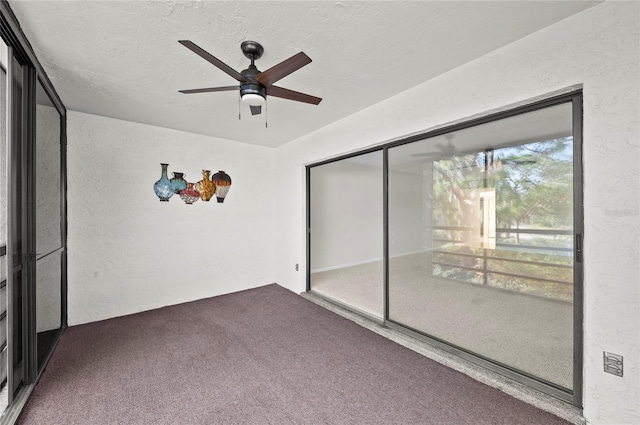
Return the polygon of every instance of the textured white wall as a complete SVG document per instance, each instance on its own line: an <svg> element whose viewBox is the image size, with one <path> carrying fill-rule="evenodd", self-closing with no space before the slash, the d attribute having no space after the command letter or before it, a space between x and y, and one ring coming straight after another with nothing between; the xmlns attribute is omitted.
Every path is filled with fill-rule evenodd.
<svg viewBox="0 0 640 425"><path fill-rule="evenodd" d="M274 283L273 253L275 249L273 215L275 210L274 153L272 149L70 111L68 120L68 321L74 325ZM186 205L175 195L167 202L160 202L153 190L153 184L161 177L160 163L169 163L169 172L180 171L187 173L187 181L195 182L201 179L201 169L224 170L231 176L233 184L224 203L198 201L192 205Z"/></svg>
<svg viewBox="0 0 640 425"><path fill-rule="evenodd" d="M576 85L582 85L584 92L584 159L585 231L584 262L585 266L584 381L584 415L590 424L640 424L640 316L639 311L640 217L640 113L639 106L640 84L640 2L604 2L599 5L498 50L352 116L278 148L276 158L276 180L282 183L281 191L288 194L281 204L278 218L279 242L277 281L297 293L305 290L304 267L297 273L292 267L294 263L304 263L305 253L304 190L304 164L309 163L403 136L494 111ZM622 379L602 372L602 350L624 355L625 374Z"/></svg>

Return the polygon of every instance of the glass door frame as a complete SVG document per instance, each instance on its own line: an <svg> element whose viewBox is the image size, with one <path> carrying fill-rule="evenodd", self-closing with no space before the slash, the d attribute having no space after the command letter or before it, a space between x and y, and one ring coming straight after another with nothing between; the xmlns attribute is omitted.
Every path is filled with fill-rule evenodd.
<svg viewBox="0 0 640 425"><path fill-rule="evenodd" d="M312 168L376 152L380 152L384 150L383 146L379 146L366 149L353 153L338 156L319 162L307 165L305 168L306 202L306 227L306 291L311 291L311 202L311 172ZM386 189L384 179L386 172L385 163L387 155L383 152L383 190L386 197ZM386 242L383 235L383 261L386 261ZM386 218L383 217L383 231L386 236ZM349 308L347 305L341 304L342 307ZM361 310L357 310L358 314L362 314ZM375 316L370 316L376 320ZM335 303L335 300L329 300ZM382 214L386 214L384 210Z"/></svg>
<svg viewBox="0 0 640 425"><path fill-rule="evenodd" d="M327 295L318 291L313 291L311 274L312 268L312 260L311 256L312 248L311 236L312 220L311 214L312 196L312 169L323 166L338 163L342 161L377 153L380 154L380 166L381 174L385 172L383 164L385 156L383 151L383 147L379 146L349 154L342 155L306 166L306 261L307 268L306 279L306 292L313 292L314 296L321 298L330 303L355 313L381 325L384 323L384 313L383 309L385 293L385 287L384 274L380 274L380 295L383 299L383 305L381 305L379 310L375 312L349 304L348 301ZM382 235L386 234L386 229L382 210L380 215ZM384 249L384 236L380 239L382 243L381 252L383 265L386 257ZM381 175L379 183L382 189L383 184L383 175Z"/></svg>
<svg viewBox="0 0 640 425"><path fill-rule="evenodd" d="M583 336L582 332L583 314L583 264L582 260L583 218L582 149L582 90L556 96L509 110L439 129L385 145L384 196L385 227L389 222L389 208L388 153L391 148L476 126L527 113L561 104L572 103L573 149L573 184L574 260L573 271L574 275L573 314L573 390L569 391L512 368L506 366L466 350L393 321L389 316L389 264L388 260L389 240L385 238L385 302L384 321L385 325L416 337L450 353L547 394L548 394L582 408ZM384 237L388 236L387 230Z"/></svg>
<svg viewBox="0 0 640 425"><path fill-rule="evenodd" d="M16 164L9 157L7 161L8 170L9 188L16 173L20 173L23 178L21 192L23 206L20 216L22 223L23 250L21 261L23 265L23 288L24 292L22 318L24 371L22 386L17 389L17 382L9 383L13 372L11 358L8 362L9 407L4 412L0 412L0 424L14 423L44 370L57 342L67 326L67 266L66 143L66 110L22 30L7 1L0 1L0 36L9 48L8 71L12 69L11 62L16 61L24 67L22 103L21 141L22 157ZM39 80L60 116L60 154L61 238L62 242L61 265L61 327L42 365L38 368L36 322L36 268L35 185L35 159L36 87ZM7 242L8 289L7 294L8 336L12 335L12 327L16 325L12 319L13 306L10 291L13 267L13 249L10 238ZM12 131L11 114L12 90L9 84L7 136L10 150L12 148ZM9 239L15 219L9 214L8 229Z"/></svg>
<svg viewBox="0 0 640 425"><path fill-rule="evenodd" d="M37 250L36 236L37 228L36 210L37 176L36 157L37 153L36 132L37 107L36 96L37 85L40 83L46 94L55 105L54 98L42 77L37 75L35 71L30 73L29 84L29 91L32 101L28 103L29 112L27 116L28 137L27 162L27 192L32 195L27 197L28 238L30 249L30 272L27 299L27 309L29 313L28 346L34 354L29 356L30 365L28 378L30 382L37 381L54 350L61 335L67 325L66 300L67 267L66 244L66 138L64 120L60 110L56 108L60 116L60 131L58 137L60 145L60 217L61 247L41 257ZM54 337L54 342L44 357L42 365L38 364L39 351L37 333L37 274L37 260L59 252L61 256L61 279L60 286L61 314L60 321L61 325Z"/></svg>
<svg viewBox="0 0 640 425"><path fill-rule="evenodd" d="M8 402L10 406L20 390L21 386L26 386L28 381L29 363L27 355L29 351L28 328L30 319L26 308L30 269L30 260L29 232L27 224L27 206L28 202L26 185L29 165L27 160L26 111L27 107L29 70L24 57L14 46L8 44L7 95L7 124L6 133L8 150L7 161L7 194L8 204L7 237L7 318L7 342L9 347L7 359L7 370ZM20 123L15 118L16 112L14 106L18 99L15 89L14 82L16 71L21 73L22 90L19 100L20 110ZM22 359L19 368L15 369L15 343L21 344ZM18 288L21 293L21 312L18 319L14 302ZM13 237L20 233L21 249L19 253L15 252L16 243ZM19 343L14 339L15 335L16 320L20 321ZM14 281L17 273L21 276L19 282ZM19 208L14 205L16 201L20 204ZM18 188L16 181L21 181ZM13 211L16 207L19 214Z"/></svg>
<svg viewBox="0 0 640 425"><path fill-rule="evenodd" d="M583 257L582 252L584 229L583 198L583 169L582 152L583 134L582 111L583 97L582 90L573 90L501 112L491 114L475 119L403 138L367 149L311 164L306 166L306 290L311 291L310 267L311 263L311 168L317 166L383 149L383 286L384 290L383 301L383 325L408 334L452 354L539 391L582 408L583 356L583 306L584 302L583 277ZM566 103L572 104L573 150L573 223L574 255L573 274L574 278L573 295L573 387L571 391L542 381L521 371L505 366L446 342L409 328L389 319L389 149L441 135Z"/></svg>

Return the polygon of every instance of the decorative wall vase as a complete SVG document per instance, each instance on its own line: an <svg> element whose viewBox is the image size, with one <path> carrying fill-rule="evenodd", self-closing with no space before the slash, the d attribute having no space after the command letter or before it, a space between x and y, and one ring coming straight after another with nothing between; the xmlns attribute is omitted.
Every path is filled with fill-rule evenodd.
<svg viewBox="0 0 640 425"><path fill-rule="evenodd" d="M223 171L219 171L213 175L211 179L214 184L216 188L215 193L218 203L223 203L226 196L230 188L232 182L230 176Z"/></svg>
<svg viewBox="0 0 640 425"><path fill-rule="evenodd" d="M174 193L179 194L179 193L187 188L187 182L184 178L185 174L180 172L173 172L173 177L174 178L170 179L171 184L171 188Z"/></svg>
<svg viewBox="0 0 640 425"><path fill-rule="evenodd" d="M169 199L174 193L171 188L171 183L167 175L167 170L168 164L161 164L162 171L161 178L154 185L154 191L156 195L160 198L160 201L169 201Z"/></svg>
<svg viewBox="0 0 640 425"><path fill-rule="evenodd" d="M187 183L187 187L186 189L181 191L179 195L182 200L187 204L192 204L198 200L200 196L198 192L194 189L194 184L192 183Z"/></svg>
<svg viewBox="0 0 640 425"><path fill-rule="evenodd" d="M195 190L200 194L200 198L204 201L209 201L214 194L216 189L216 185L211 181L209 179L210 170L202 170L203 179L195 184Z"/></svg>

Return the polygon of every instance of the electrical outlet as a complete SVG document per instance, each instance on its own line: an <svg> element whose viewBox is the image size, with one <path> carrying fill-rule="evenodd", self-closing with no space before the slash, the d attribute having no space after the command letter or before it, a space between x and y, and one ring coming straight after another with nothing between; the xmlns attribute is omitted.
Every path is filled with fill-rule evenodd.
<svg viewBox="0 0 640 425"><path fill-rule="evenodd" d="M623 356L607 352L603 352L604 370L605 372L621 377L623 376Z"/></svg>
<svg viewBox="0 0 640 425"><path fill-rule="evenodd" d="M295 266L295 271L298 271L299 269L299 264L296 263Z"/></svg>

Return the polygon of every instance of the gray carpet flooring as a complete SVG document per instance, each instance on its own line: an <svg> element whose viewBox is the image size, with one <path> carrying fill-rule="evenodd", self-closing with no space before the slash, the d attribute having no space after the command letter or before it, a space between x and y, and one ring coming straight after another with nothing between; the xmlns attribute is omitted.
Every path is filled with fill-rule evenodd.
<svg viewBox="0 0 640 425"><path fill-rule="evenodd" d="M425 333L568 389L573 386L573 307L571 303L478 285L464 283L432 276L429 256L423 253L393 258L390 263L389 316L393 321ZM313 291L378 317L383 317L383 270L382 261L312 274L311 287Z"/></svg>
<svg viewBox="0 0 640 425"><path fill-rule="evenodd" d="M386 424L560 425L567 422L422 356L274 284L251 290L69 328L65 332L19 421L21 425L94 424Z"/></svg>

